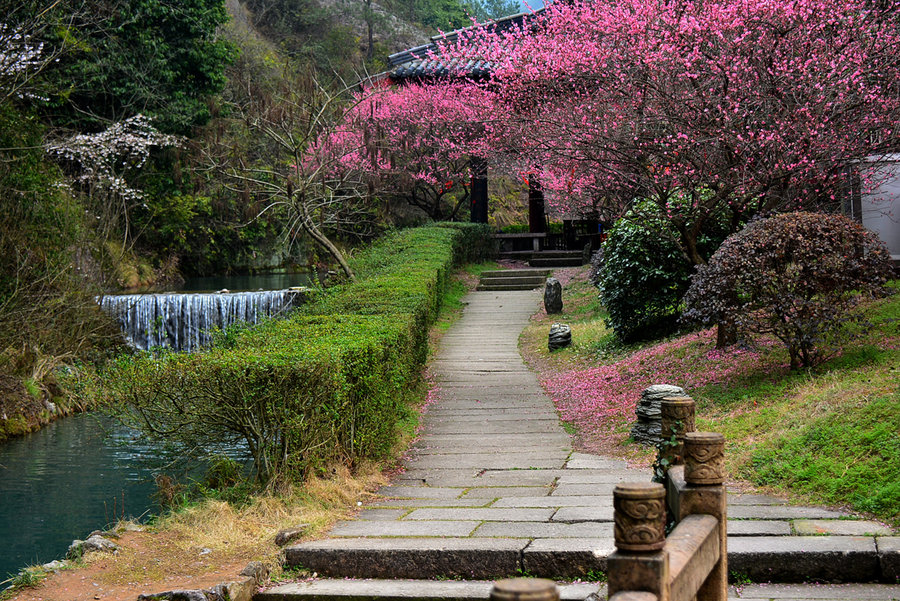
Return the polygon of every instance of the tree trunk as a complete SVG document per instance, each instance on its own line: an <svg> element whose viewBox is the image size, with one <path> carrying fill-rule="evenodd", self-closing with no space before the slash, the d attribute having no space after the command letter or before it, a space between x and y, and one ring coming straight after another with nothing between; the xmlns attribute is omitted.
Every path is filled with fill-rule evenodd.
<svg viewBox="0 0 900 601"><path fill-rule="evenodd" d="M301 198L299 204L301 215L301 227L337 261L341 267L343 271L351 281L355 281L356 277L340 250L321 232L310 217Z"/></svg>
<svg viewBox="0 0 900 601"><path fill-rule="evenodd" d="M722 349L737 343L737 328L732 319L727 321L719 322L717 326L717 334L716 349Z"/></svg>

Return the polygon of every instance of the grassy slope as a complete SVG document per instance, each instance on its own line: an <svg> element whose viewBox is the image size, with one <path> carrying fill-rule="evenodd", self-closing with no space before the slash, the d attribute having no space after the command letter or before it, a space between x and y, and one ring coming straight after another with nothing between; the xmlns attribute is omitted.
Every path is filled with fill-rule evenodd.
<svg viewBox="0 0 900 601"><path fill-rule="evenodd" d="M566 310L563 316L538 316L522 337L524 353L541 372L544 386L552 394L563 417L576 428L586 449L646 459L651 455L626 439L636 401L646 384L667 383L683 386L698 402L698 429L723 432L728 440L728 458L731 475L775 491L791 493L799 500L851 507L900 526L900 294L869 305L867 315L876 327L868 334L846 343L839 354L813 371L789 371L786 353L776 341L761 340L751 349L716 352L712 330L633 348L614 348L611 336L602 323L603 313L593 289L579 276L565 288ZM563 321L572 324L574 347L548 355L545 335L551 321Z"/></svg>

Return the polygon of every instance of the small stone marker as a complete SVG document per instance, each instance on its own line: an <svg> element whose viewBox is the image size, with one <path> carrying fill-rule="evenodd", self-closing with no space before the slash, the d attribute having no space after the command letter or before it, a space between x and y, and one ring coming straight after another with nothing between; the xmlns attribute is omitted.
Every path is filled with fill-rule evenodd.
<svg viewBox="0 0 900 601"><path fill-rule="evenodd" d="M561 284L556 278L548 277L546 281L544 293L544 306L547 314L554 314L562 312L563 305Z"/></svg>
<svg viewBox="0 0 900 601"><path fill-rule="evenodd" d="M631 436L635 441L652 446L661 442L661 405L662 399L671 396L680 396L685 395L685 391L680 387L666 384L656 384L645 389L642 393L636 410L637 420L631 431Z"/></svg>
<svg viewBox="0 0 900 601"><path fill-rule="evenodd" d="M554 581L535 578L514 578L496 581L489 596L491 601L559 601L559 590Z"/></svg>
<svg viewBox="0 0 900 601"><path fill-rule="evenodd" d="M566 324L558 323L554 323L551 327L548 340L548 348L551 352L568 346L572 343L571 332L571 328Z"/></svg>

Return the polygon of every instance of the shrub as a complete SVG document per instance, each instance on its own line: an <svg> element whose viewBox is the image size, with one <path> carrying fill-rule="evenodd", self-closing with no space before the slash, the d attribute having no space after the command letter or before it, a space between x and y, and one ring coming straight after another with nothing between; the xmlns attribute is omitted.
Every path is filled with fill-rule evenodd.
<svg viewBox="0 0 900 601"><path fill-rule="evenodd" d="M746 228L728 238L711 258L709 264L699 268L684 299L686 319L707 324L734 325L742 332L771 333L787 346L792 368L811 366L823 358L846 331L842 326L851 322L860 322L860 314L852 309L863 296L886 292L885 284L891 276L890 254L877 237L849 218L839 215L793 212L751 222Z"/></svg>
<svg viewBox="0 0 900 601"><path fill-rule="evenodd" d="M656 337L672 330L680 314L680 301L689 284L690 264L679 248L674 236L660 235L660 227L670 232L670 227L661 221L652 225L628 215L614 225L602 247L601 266L595 280L600 290L600 297L608 312L607 324L620 340L627 342L640 339Z"/></svg>

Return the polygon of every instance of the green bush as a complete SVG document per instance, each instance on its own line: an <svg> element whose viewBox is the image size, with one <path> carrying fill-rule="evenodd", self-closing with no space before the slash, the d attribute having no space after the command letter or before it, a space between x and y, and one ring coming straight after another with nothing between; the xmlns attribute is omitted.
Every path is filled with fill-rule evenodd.
<svg viewBox="0 0 900 601"><path fill-rule="evenodd" d="M391 233L353 260L359 281L332 289L323 298L284 320L274 320L221 337L221 344L199 354L176 353L122 359L101 375L100 385L88 388L95 393L101 390L125 417L149 435L201 448L223 443L245 443L255 461L257 480L263 485L280 476L298 477L331 459L384 458L396 440L398 425L409 418L409 396L427 353L427 329L435 320L454 259L465 256L464 241L472 242L466 228L429 227Z"/></svg>
<svg viewBox="0 0 900 601"><path fill-rule="evenodd" d="M670 226L662 218L652 225L631 215L627 215L614 224L602 246L602 262L597 278L601 299L608 312L607 324L620 340L627 342L664 335L673 329L680 314L680 299L688 288L691 265L680 250ZM661 230L668 232L669 236L661 235Z"/></svg>

